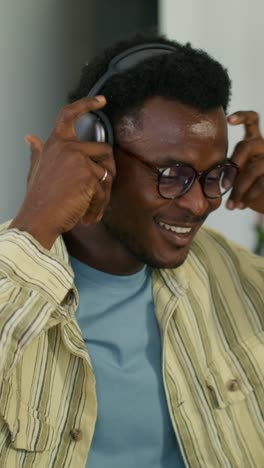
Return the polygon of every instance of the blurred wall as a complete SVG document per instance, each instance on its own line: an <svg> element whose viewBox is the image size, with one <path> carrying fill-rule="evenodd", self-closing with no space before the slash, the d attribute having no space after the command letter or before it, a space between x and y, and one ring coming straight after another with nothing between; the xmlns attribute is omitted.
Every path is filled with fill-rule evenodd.
<svg viewBox="0 0 264 468"><path fill-rule="evenodd" d="M29 151L24 141L24 134L35 133L44 140L50 132L59 109L66 102L68 91L75 85L79 75L81 66L94 54L116 40L124 38L136 32L150 30L157 27L157 0L149 0L145 2L137 0L80 0L0 0L0 61L1 65L0 80L0 140L1 144L0 157L0 222L15 215L23 198L29 162Z"/></svg>
<svg viewBox="0 0 264 468"><path fill-rule="evenodd" d="M264 117L264 103L263 80L264 75L263 54L264 31L263 27L264 5L263 0L223 0L219 2L207 0L159 0L160 30L168 36L181 42L191 42L193 46L204 49L225 65L228 69L233 83L233 94L230 109L230 113L240 109L248 110L255 109ZM208 224L221 230L230 238L250 248L255 246L255 234L254 227L256 220L256 216L251 210L247 210L230 212L222 206L219 210L210 216ZM234 145L243 134L242 129L231 129L230 130L230 150Z"/></svg>
<svg viewBox="0 0 264 468"><path fill-rule="evenodd" d="M149 0L145 1L139 0L77 0L74 10L74 27L75 31L74 36L75 43L74 52L74 67L78 74L81 66L94 54L101 51L108 45L118 40L121 40L136 33L157 30L158 20L158 0Z"/></svg>
<svg viewBox="0 0 264 468"><path fill-rule="evenodd" d="M0 133L1 150L0 155L1 170L0 177L0 221L15 215L23 197L29 158L29 152L23 140L25 134L29 132L36 133L42 138L46 138L59 108L64 101L66 92L72 84L72 64L73 60L72 39L72 2L68 0L1 0L0 5L0 61L1 65L0 80L0 114L1 118Z"/></svg>

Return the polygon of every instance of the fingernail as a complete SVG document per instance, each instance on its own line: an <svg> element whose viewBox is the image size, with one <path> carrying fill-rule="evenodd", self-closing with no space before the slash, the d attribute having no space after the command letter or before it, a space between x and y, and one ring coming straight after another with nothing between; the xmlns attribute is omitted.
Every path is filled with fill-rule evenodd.
<svg viewBox="0 0 264 468"><path fill-rule="evenodd" d="M227 209L232 210L234 209L235 205L233 200L228 200L226 204Z"/></svg>
<svg viewBox="0 0 264 468"><path fill-rule="evenodd" d="M99 96L95 96L94 99L100 103L105 102L106 99L105 98L103 95L97 95Z"/></svg>
<svg viewBox="0 0 264 468"><path fill-rule="evenodd" d="M103 211L102 209L96 218L95 221L96 223L101 221L102 218L104 213L104 209Z"/></svg>
<svg viewBox="0 0 264 468"><path fill-rule="evenodd" d="M241 202L239 202L238 206L239 210L240 208L241 210L245 208L245 204Z"/></svg>
<svg viewBox="0 0 264 468"><path fill-rule="evenodd" d="M25 135L24 138L25 143L30 146L31 143L30 143L28 135Z"/></svg>
<svg viewBox="0 0 264 468"><path fill-rule="evenodd" d="M231 122L235 122L233 123L239 122L240 118L239 116L235 115L231 115L230 117L229 115L229 120L231 120Z"/></svg>

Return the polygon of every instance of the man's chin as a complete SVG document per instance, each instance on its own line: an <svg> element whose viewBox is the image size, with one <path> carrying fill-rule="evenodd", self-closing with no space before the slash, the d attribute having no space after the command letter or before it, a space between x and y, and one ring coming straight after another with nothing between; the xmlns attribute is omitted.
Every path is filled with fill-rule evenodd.
<svg viewBox="0 0 264 468"><path fill-rule="evenodd" d="M169 247L163 244L158 246L156 251L153 252L149 247L156 243L149 241L149 245L139 242L138 236L130 232L121 230L111 223L111 219L104 217L103 222L105 228L110 235L115 239L135 258L141 263L146 265L152 268L159 269L165 268L172 269L180 267L186 259L189 251L190 245L182 247Z"/></svg>
<svg viewBox="0 0 264 468"><path fill-rule="evenodd" d="M183 265L187 257L187 254L186 257L183 259L179 260L175 262L171 262L160 268L173 269L178 268L182 265Z"/></svg>
<svg viewBox="0 0 264 468"><path fill-rule="evenodd" d="M153 268L160 269L172 269L179 268L185 261L187 257L187 256L183 259L182 259L175 261L171 261L165 262L167 261L162 261L154 260L147 263L147 265Z"/></svg>
<svg viewBox="0 0 264 468"><path fill-rule="evenodd" d="M153 268L160 269L174 269L179 267L184 263L187 258L189 252L189 248L184 248L186 249L179 249L176 256L174 251L172 255L163 256L159 256L149 253L150 254L145 254L144 259L142 255L141 261Z"/></svg>

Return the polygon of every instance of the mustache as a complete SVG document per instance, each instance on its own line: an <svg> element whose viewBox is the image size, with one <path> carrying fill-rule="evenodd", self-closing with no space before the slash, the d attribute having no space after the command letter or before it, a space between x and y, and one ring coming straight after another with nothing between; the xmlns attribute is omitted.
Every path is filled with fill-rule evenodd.
<svg viewBox="0 0 264 468"><path fill-rule="evenodd" d="M185 224L192 225L203 223L207 218L208 217L208 213L198 216L194 216L193 213L181 213L180 217L174 218L176 217L164 217L168 223L170 222L173 224L177 225L177 223L181 224Z"/></svg>
<svg viewBox="0 0 264 468"><path fill-rule="evenodd" d="M192 213L192 215L188 214L184 215L184 213L178 221L180 221L187 224L197 224L201 223L205 221L208 215L196 216L194 217Z"/></svg>

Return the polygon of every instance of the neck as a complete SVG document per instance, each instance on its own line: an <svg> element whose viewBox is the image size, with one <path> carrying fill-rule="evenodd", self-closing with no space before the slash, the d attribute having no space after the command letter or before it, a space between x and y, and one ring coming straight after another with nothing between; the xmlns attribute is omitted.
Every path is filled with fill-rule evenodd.
<svg viewBox="0 0 264 468"><path fill-rule="evenodd" d="M120 241L112 236L106 229L102 223L87 226L83 224L79 224L71 231L63 235L66 246L69 253L80 261L98 270L108 273L118 275L129 275L138 272L144 265L134 256L127 249Z"/></svg>

